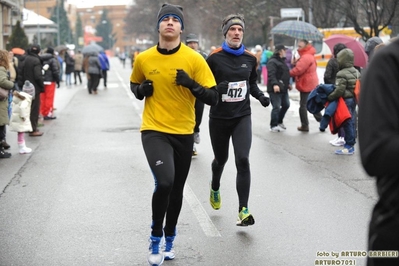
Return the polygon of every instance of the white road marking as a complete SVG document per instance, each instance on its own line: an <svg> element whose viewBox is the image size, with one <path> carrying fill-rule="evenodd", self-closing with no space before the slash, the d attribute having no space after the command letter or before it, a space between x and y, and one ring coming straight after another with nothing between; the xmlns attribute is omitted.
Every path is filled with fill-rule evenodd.
<svg viewBox="0 0 399 266"><path fill-rule="evenodd" d="M188 203L190 207L197 219L202 229L206 236L211 237L221 237L220 233L219 232L213 223L203 207L197 197L188 184L185 185L184 193L184 197Z"/></svg>
<svg viewBox="0 0 399 266"><path fill-rule="evenodd" d="M126 84L124 79L122 77L118 72L115 72L122 85L126 92L128 97L132 100L132 104L134 108L138 111L140 111L140 107L139 106L136 102L136 100L133 94L130 89L130 84ZM141 119L142 117L142 112L138 112L140 117Z"/></svg>

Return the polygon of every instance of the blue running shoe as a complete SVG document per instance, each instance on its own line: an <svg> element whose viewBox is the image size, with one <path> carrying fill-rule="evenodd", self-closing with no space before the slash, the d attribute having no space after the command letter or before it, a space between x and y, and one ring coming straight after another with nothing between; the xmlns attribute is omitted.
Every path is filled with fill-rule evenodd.
<svg viewBox="0 0 399 266"><path fill-rule="evenodd" d="M335 154L342 155L353 155L355 150L353 146L350 146L344 145L344 148L339 150L337 150L336 149Z"/></svg>
<svg viewBox="0 0 399 266"><path fill-rule="evenodd" d="M165 261L166 260L173 260L175 258L175 254L173 242L175 238L175 236L166 236L165 239L165 247L163 252Z"/></svg>
<svg viewBox="0 0 399 266"><path fill-rule="evenodd" d="M154 266L161 266L164 260L164 256L161 250L162 242L162 237L160 237L150 236L150 240L149 253L148 257L147 257L149 265Z"/></svg>

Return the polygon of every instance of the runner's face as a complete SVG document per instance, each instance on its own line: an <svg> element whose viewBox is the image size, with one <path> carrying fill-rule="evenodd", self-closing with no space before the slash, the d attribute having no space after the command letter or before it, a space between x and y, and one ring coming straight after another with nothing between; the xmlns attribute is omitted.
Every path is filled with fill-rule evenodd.
<svg viewBox="0 0 399 266"><path fill-rule="evenodd" d="M194 50L197 51L198 49L198 43L196 42L190 42L186 44L188 45L186 46L188 46Z"/></svg>
<svg viewBox="0 0 399 266"><path fill-rule="evenodd" d="M226 35L226 41L229 47L234 48L238 48L241 46L244 32L243 29L240 25L232 25L229 29Z"/></svg>
<svg viewBox="0 0 399 266"><path fill-rule="evenodd" d="M172 16L168 16L170 17L166 17L160 22L159 27L159 32L162 38L166 39L167 40L174 40L180 37L181 31L181 25L178 19Z"/></svg>

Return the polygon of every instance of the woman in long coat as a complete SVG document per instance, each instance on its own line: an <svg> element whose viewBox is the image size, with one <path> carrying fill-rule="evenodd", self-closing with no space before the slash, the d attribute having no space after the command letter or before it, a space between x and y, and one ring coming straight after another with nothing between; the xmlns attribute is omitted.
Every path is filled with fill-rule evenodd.
<svg viewBox="0 0 399 266"><path fill-rule="evenodd" d="M1 143L0 148L0 158L7 158L12 157L10 153L4 151L3 143L6 143L6 127L9 123L8 106L9 105L8 101L8 97L0 101L0 139ZM0 50L0 87L7 90L11 90L14 86L14 83L9 80L7 70L8 72L9 66L8 51L4 50Z"/></svg>

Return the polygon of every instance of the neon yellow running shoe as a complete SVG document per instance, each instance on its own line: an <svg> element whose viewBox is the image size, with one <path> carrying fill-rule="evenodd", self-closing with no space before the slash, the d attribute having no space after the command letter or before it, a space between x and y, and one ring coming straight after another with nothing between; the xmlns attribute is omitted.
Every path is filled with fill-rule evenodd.
<svg viewBox="0 0 399 266"><path fill-rule="evenodd" d="M213 209L217 210L220 209L221 205L221 201L220 190L214 191L210 187L210 203Z"/></svg>
<svg viewBox="0 0 399 266"><path fill-rule="evenodd" d="M244 207L243 207L241 211L239 213L236 225L239 226L246 226L253 225L255 222L254 218L249 212L248 208Z"/></svg>

